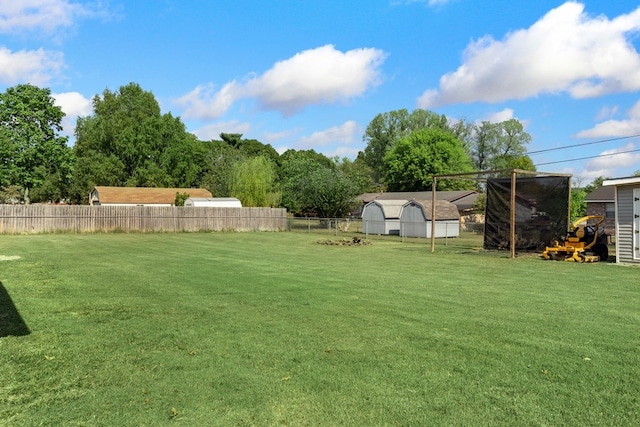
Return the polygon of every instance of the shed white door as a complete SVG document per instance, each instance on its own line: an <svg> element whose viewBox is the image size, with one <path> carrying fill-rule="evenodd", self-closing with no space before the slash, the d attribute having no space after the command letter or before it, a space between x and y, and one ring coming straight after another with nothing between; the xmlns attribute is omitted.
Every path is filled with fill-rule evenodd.
<svg viewBox="0 0 640 427"><path fill-rule="evenodd" d="M640 260L640 188L635 188L633 191L633 231L632 229L633 237L633 256L634 260Z"/></svg>

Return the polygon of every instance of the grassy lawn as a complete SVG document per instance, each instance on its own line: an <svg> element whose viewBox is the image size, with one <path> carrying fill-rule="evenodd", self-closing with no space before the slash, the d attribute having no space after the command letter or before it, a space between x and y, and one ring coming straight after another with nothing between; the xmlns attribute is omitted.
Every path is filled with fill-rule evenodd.
<svg viewBox="0 0 640 427"><path fill-rule="evenodd" d="M0 236L0 333L0 376L0 426L133 426L186 425L191 426L371 426L376 425L437 426L637 426L640 419L640 269L603 263L584 264L544 261L532 255L509 260L507 254L478 251L478 238L466 237L440 242L432 255L427 241L374 240L372 245L355 247L318 245L314 233L197 233L193 234L124 234ZM21 326L31 332L22 336L8 335Z"/></svg>

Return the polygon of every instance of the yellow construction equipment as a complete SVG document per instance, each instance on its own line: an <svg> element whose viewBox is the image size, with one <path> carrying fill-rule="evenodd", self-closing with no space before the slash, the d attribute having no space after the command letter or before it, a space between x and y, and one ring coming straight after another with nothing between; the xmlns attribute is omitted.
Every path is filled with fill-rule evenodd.
<svg viewBox="0 0 640 427"><path fill-rule="evenodd" d="M605 216L592 215L585 216L573 222L571 229L561 242L555 241L554 246L548 246L540 256L548 260L561 260L575 262L591 262L606 261L608 257L608 237L604 230L603 222L604 224Z"/></svg>

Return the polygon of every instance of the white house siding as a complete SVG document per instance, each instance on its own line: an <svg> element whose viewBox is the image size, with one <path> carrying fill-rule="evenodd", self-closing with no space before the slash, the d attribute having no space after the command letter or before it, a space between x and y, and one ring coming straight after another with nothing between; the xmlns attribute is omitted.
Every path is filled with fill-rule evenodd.
<svg viewBox="0 0 640 427"><path fill-rule="evenodd" d="M640 244L638 232L640 228L639 220L633 215L640 215L640 203L633 199L640 197L640 186L618 186L616 191L617 213L617 232L616 243L618 262L633 263L640 263L640 251L638 248Z"/></svg>
<svg viewBox="0 0 640 427"><path fill-rule="evenodd" d="M640 188L633 188L633 214L633 242L634 260L640 262Z"/></svg>

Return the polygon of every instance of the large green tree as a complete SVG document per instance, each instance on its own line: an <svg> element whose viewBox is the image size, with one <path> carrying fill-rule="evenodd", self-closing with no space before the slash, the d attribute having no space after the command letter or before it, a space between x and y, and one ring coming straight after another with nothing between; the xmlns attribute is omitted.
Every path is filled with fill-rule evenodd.
<svg viewBox="0 0 640 427"><path fill-rule="evenodd" d="M432 189L432 175L461 173L473 171L472 163L459 140L454 137L450 132L434 128L416 130L408 136L399 140L384 158L386 169L385 182L389 191L422 191ZM437 180L438 190L458 190L473 187L473 183L461 180Z"/></svg>
<svg viewBox="0 0 640 427"><path fill-rule="evenodd" d="M237 163L244 163L259 157L265 159L274 170L277 182L280 175L280 157L276 150L269 144L264 144L254 139L243 139L240 133L220 133L220 140L213 140L202 143L205 150L203 169L203 186L217 196L223 197L232 195L231 187L233 178L234 170L241 166Z"/></svg>
<svg viewBox="0 0 640 427"><path fill-rule="evenodd" d="M243 206L250 207L273 207L277 206L280 200L280 193L277 187L277 178L276 167L273 161L263 156L257 156L235 162L231 168L229 192L231 196L235 197L241 200Z"/></svg>
<svg viewBox="0 0 640 427"><path fill-rule="evenodd" d="M0 95L0 187L19 187L24 202L58 201L66 199L73 166L73 152L67 145L68 138L58 135L62 130L61 122L64 114L60 108L54 104L54 100L49 89L41 88L28 84L23 84L8 89Z"/></svg>
<svg viewBox="0 0 640 427"><path fill-rule="evenodd" d="M359 194L369 192L375 192L380 190L379 186L373 179L373 175L372 168L367 165L362 156L358 156L354 161L345 157L341 158L335 157L333 160L338 170L342 172L356 187Z"/></svg>
<svg viewBox="0 0 640 427"><path fill-rule="evenodd" d="M282 162L282 206L286 207L292 214L312 214L322 218L331 218L342 217L350 213L353 207L354 198L360 193L357 183L349 178L329 159L329 165L322 160L327 158L310 150L297 152L292 150L288 152Z"/></svg>
<svg viewBox="0 0 640 427"><path fill-rule="evenodd" d="M161 114L160 107L153 94L142 89L138 84L131 83L115 91L105 90L101 96L96 95L93 99L93 115L79 118L76 127L76 143L74 148L78 162L75 178L76 183L75 194L79 200L83 200L93 186L100 185L162 187L196 187L202 181L205 146L188 132L180 119L169 114Z"/></svg>
<svg viewBox="0 0 640 427"><path fill-rule="evenodd" d="M215 140L204 143L206 152L204 157L203 176L202 185L206 188L216 197L226 197L230 196L230 188L232 176L232 170L235 163L246 160L246 155L223 141L218 141Z"/></svg>
<svg viewBox="0 0 640 427"><path fill-rule="evenodd" d="M468 132L467 127L463 121L453 123L448 120L446 116L428 110L416 109L410 113L405 108L376 115L366 128L363 139L367 145L364 151L363 158L373 171L373 179L379 183L386 173L384 159L388 151L392 149L399 140L408 136L416 130L431 128L449 132L459 139L465 137Z"/></svg>
<svg viewBox="0 0 640 427"><path fill-rule="evenodd" d="M506 121L495 123L484 121L474 126L472 134L472 141L471 154L476 170L520 169L527 170L536 170L530 157L526 155L526 147L531 140L531 136L524 130L524 126L516 119L511 119Z"/></svg>

